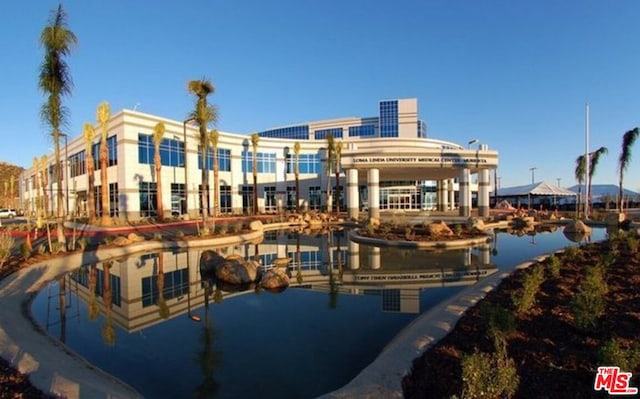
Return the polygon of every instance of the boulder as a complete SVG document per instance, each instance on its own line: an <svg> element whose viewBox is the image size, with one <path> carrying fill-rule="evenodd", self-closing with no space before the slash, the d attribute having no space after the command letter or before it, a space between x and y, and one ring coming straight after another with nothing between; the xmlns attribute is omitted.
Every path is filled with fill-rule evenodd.
<svg viewBox="0 0 640 399"><path fill-rule="evenodd" d="M285 258L277 258L272 261L272 265L273 265L276 267L287 267L290 262L291 262L291 258L287 258L289 257Z"/></svg>
<svg viewBox="0 0 640 399"><path fill-rule="evenodd" d="M443 221L431 223L426 226L427 231L430 235L435 237L442 236L451 236L454 234L450 227Z"/></svg>
<svg viewBox="0 0 640 399"><path fill-rule="evenodd" d="M199 261L199 269L201 273L215 273L218 268L226 259L220 255L216 252L211 250L205 250L201 255Z"/></svg>
<svg viewBox="0 0 640 399"><path fill-rule="evenodd" d="M138 242L144 241L145 239L144 237L133 232L130 232L127 237L129 241L133 243Z"/></svg>
<svg viewBox="0 0 640 399"><path fill-rule="evenodd" d="M218 280L231 284L249 284L257 280L259 264L256 261L252 260L241 262L237 260L224 260L220 266L216 270L216 276Z"/></svg>
<svg viewBox="0 0 640 399"><path fill-rule="evenodd" d="M570 223L565 226L564 232L567 233L579 233L590 234L592 229L583 222L580 220L572 220Z"/></svg>
<svg viewBox="0 0 640 399"><path fill-rule="evenodd" d="M289 277L284 269L280 268L272 268L265 273L262 277L261 284L264 289L274 291L281 291L288 287L290 283Z"/></svg>
<svg viewBox="0 0 640 399"><path fill-rule="evenodd" d="M131 244L130 240L127 238L122 236L118 236L113 240L112 244L118 246L125 246Z"/></svg>
<svg viewBox="0 0 640 399"><path fill-rule="evenodd" d="M623 213L617 212L608 213L605 219L605 223L610 226L617 226L624 222L627 216Z"/></svg>
<svg viewBox="0 0 640 399"><path fill-rule="evenodd" d="M369 224L375 228L379 227L380 225L380 220L378 218L372 217L370 218L369 219Z"/></svg>
<svg viewBox="0 0 640 399"><path fill-rule="evenodd" d="M473 231L478 232L484 232L485 230L485 224L483 220L484 219L471 217L467 221L467 228Z"/></svg>
<svg viewBox="0 0 640 399"><path fill-rule="evenodd" d="M255 231L263 231L264 225L263 227L263 223L259 220L252 220L249 226L250 230Z"/></svg>

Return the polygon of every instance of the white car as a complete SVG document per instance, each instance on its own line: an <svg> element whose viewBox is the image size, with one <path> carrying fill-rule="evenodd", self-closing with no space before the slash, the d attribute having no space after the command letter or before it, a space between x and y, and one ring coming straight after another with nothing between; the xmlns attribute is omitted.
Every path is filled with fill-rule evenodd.
<svg viewBox="0 0 640 399"><path fill-rule="evenodd" d="M16 211L13 209L3 208L1 209L0 210L0 218L14 218L16 215Z"/></svg>

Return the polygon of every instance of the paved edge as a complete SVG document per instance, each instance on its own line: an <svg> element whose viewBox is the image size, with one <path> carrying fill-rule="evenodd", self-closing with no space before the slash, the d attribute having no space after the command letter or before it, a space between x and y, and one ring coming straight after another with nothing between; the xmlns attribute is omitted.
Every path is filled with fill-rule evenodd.
<svg viewBox="0 0 640 399"><path fill-rule="evenodd" d="M510 272L503 272L492 275L478 284L465 288L462 292L435 306L417 318L400 332L383 350L377 358L350 382L344 387L319 397L324 399L345 398L403 398L402 381L403 377L410 373L413 361L429 348L450 333L467 309L473 306L499 285L502 280L516 270L526 268L547 258L551 254L547 254L519 264Z"/></svg>

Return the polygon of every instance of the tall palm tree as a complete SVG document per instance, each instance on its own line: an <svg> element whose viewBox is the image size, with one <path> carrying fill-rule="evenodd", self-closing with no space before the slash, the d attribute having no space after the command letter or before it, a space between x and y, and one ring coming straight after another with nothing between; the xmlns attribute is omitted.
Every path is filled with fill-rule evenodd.
<svg viewBox="0 0 640 399"><path fill-rule="evenodd" d="M210 131L209 137L209 141L211 145L212 149L213 161L214 183L214 200L213 209L214 217L219 216L219 203L220 199L219 186L219 173L218 154L219 132L216 128Z"/></svg>
<svg viewBox="0 0 640 399"><path fill-rule="evenodd" d="M336 146L334 137L331 133L326 136L327 144L327 172L328 176L327 181L327 212L331 215L332 207L332 193L330 181L331 172L335 157L335 150Z"/></svg>
<svg viewBox="0 0 640 399"><path fill-rule="evenodd" d="M62 176L60 168L61 163L60 154L60 144L61 128L66 124L68 115L68 108L62 105L62 98L71 94L73 84L65 58L69 55L72 49L77 43L77 39L74 33L68 29L66 21L67 15L60 4L51 15L47 26L45 26L40 35L40 44L45 48L44 60L40 66L39 81L39 88L48 97L41 108L41 119L50 127L54 143L56 179L58 189L57 196L57 239L63 248L66 242L64 232L64 212L62 194Z"/></svg>
<svg viewBox="0 0 640 399"><path fill-rule="evenodd" d="M154 130L153 138L154 144L154 165L156 177L156 185L157 189L156 202L157 216L158 220L163 221L164 219L164 214L162 196L162 186L161 169L162 167L160 153L160 146L162 142L165 131L165 126L161 121L155 125Z"/></svg>
<svg viewBox="0 0 640 399"><path fill-rule="evenodd" d="M207 217L206 203L208 191L208 170L206 160L206 156L208 145L207 125L217 122L217 109L213 106L208 104L207 98L209 94L212 94L216 91L213 85L207 78L189 81L187 87L189 92L195 96L196 100L195 108L189 115L199 126L199 131L200 147L202 163L201 184L202 188L201 195L201 202L202 222L204 227L206 225Z"/></svg>
<svg viewBox="0 0 640 399"><path fill-rule="evenodd" d="M104 102L98 105L96 114L101 133L100 154L101 182L101 206L102 210L101 225L104 226L109 226L111 222L109 205L108 184L107 176L108 156L107 140L108 130L108 124L110 117L110 106L108 102Z"/></svg>
<svg viewBox="0 0 640 399"><path fill-rule="evenodd" d="M93 142L95 138L95 131L93 126L89 123L84 123L83 128L83 135L85 143L86 163L88 182L87 197L88 207L87 211L88 215L89 223L94 223L96 218L96 211L94 190L95 184L95 165L92 152L93 148Z"/></svg>
<svg viewBox="0 0 640 399"><path fill-rule="evenodd" d="M33 168L34 172L34 188L36 197L35 198L35 215L38 219L41 215L40 213L42 208L41 207L40 185L39 168L40 168L39 163L39 157L34 157L32 161Z"/></svg>
<svg viewBox="0 0 640 399"><path fill-rule="evenodd" d="M88 317L90 321L96 320L99 314L99 307L97 301L96 295L97 279L97 265L92 263L89 267L88 287L89 295Z"/></svg>
<svg viewBox="0 0 640 399"><path fill-rule="evenodd" d="M170 310L168 306L164 297L164 252L160 251L157 259L158 263L157 276L156 286L158 291L158 297L157 304L160 317L164 319L168 319L170 315Z"/></svg>
<svg viewBox="0 0 640 399"><path fill-rule="evenodd" d="M113 261L106 262L103 262L103 270L104 274L103 279L103 297L105 312L105 323L102 327L101 333L104 343L110 346L114 346L116 342L116 332L113 324L112 311L113 294L111 285L110 270L113 265Z"/></svg>
<svg viewBox="0 0 640 399"><path fill-rule="evenodd" d="M618 168L619 172L619 203L618 208L622 213L623 209L623 176L631 160L631 148L636 140L640 132L639 128L637 127L628 131L623 135L622 148L621 153L619 159L619 164Z"/></svg>
<svg viewBox="0 0 640 399"><path fill-rule="evenodd" d="M334 151L335 151L335 182L336 193L335 197L336 209L337 214L341 213L340 212L340 189L339 180L340 170L341 158L341 154L343 147L343 142L336 142Z"/></svg>
<svg viewBox="0 0 640 399"><path fill-rule="evenodd" d="M10 207L12 208L16 208L15 203L15 176L11 174L9 183L10 189Z"/></svg>
<svg viewBox="0 0 640 399"><path fill-rule="evenodd" d="M295 156L294 163L295 182L296 202L296 211L300 212L300 198L299 175L299 161L300 151L301 147L299 142L296 141L294 144L294 158Z"/></svg>
<svg viewBox="0 0 640 399"><path fill-rule="evenodd" d="M253 154L252 159L253 188L253 214L256 215L258 214L258 206L257 183L258 166L257 158L258 156L257 151L260 137L258 133L253 133L251 136L251 142Z"/></svg>
<svg viewBox="0 0 640 399"><path fill-rule="evenodd" d="M584 155L580 155L580 156L576 158L576 165L574 173L575 178L578 182L578 198L576 208L576 217L580 217L580 212L582 201L582 186L585 181L586 177L586 164Z"/></svg>
<svg viewBox="0 0 640 399"><path fill-rule="evenodd" d="M601 156L608 153L608 149L603 146L595 151L589 153L589 166L588 177L589 175L588 183L588 187L587 191L589 196L586 200L588 205L592 204L591 203L592 192L591 189L593 177ZM591 209L590 205L588 208Z"/></svg>

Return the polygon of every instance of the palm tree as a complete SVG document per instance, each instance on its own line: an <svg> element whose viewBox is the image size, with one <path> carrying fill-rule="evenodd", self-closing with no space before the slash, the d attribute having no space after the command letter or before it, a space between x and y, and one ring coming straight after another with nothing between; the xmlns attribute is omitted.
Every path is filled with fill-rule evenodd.
<svg viewBox="0 0 640 399"><path fill-rule="evenodd" d="M9 183L10 187L10 207L12 208L16 208L15 203L15 196L14 192L15 188L15 176L11 174Z"/></svg>
<svg viewBox="0 0 640 399"><path fill-rule="evenodd" d="M219 173L218 154L219 132L216 128L210 131L209 137L209 141L211 145L212 149L213 161L214 183L214 200L213 209L214 217L219 216L219 202L220 198L219 187Z"/></svg>
<svg viewBox="0 0 640 399"><path fill-rule="evenodd" d="M196 97L195 109L189 115L199 126L199 131L200 147L202 163L201 184L202 188L201 195L201 202L202 222L204 227L206 225L207 217L206 203L208 191L208 170L206 160L206 156L208 145L208 139L207 128L208 124L217 122L217 109L213 106L208 104L207 100L207 96L214 93L215 89L212 83L207 79L189 81L187 87L189 92Z"/></svg>
<svg viewBox="0 0 640 399"><path fill-rule="evenodd" d="M162 186L161 169L162 167L160 153L160 146L162 142L165 131L165 126L161 121L155 125L153 138L154 144L154 165L156 177L156 185L157 189L156 202L157 216L158 220L163 221L164 219L164 214L162 198Z"/></svg>
<svg viewBox="0 0 640 399"><path fill-rule="evenodd" d="M337 214L341 213L340 212L340 193L339 178L340 172L341 154L343 146L343 142L336 142L334 151L335 151L335 182L336 193L335 197L336 209Z"/></svg>
<svg viewBox="0 0 640 399"><path fill-rule="evenodd" d="M110 117L110 106L108 102L104 102L98 105L96 116L101 132L100 155L101 181L101 209L102 213L101 222L101 226L109 226L111 223L109 203L107 173L108 151L107 145L108 125Z"/></svg>
<svg viewBox="0 0 640 399"><path fill-rule="evenodd" d="M48 97L40 110L41 119L51 128L54 143L56 179L58 189L57 202L57 240L63 247L66 242L64 231L64 212L62 194L62 176L60 168L61 163L60 154L60 144L61 128L67 123L68 109L62 105L62 97L71 94L73 84L65 57L69 55L72 49L77 43L76 35L68 27L66 21L67 15L60 4L56 11L52 13L48 24L42 31L40 35L40 42L45 51L44 59L40 67L39 80L39 88Z"/></svg>
<svg viewBox="0 0 640 399"><path fill-rule="evenodd" d="M631 160L631 148L640 133L639 127L633 129L626 132L623 136L622 146L622 150L619 159L619 203L618 208L622 213L623 209L623 176Z"/></svg>
<svg viewBox="0 0 640 399"><path fill-rule="evenodd" d="M47 188L49 184L48 175L48 159L47 155L42 155L39 162L41 178L41 182L43 193L43 203L44 215L48 217L50 215L50 211L49 196L47 192Z"/></svg>
<svg viewBox="0 0 640 399"><path fill-rule="evenodd" d="M88 286L89 296L88 317L90 321L96 320L99 314L99 307L96 298L97 274L97 264L91 264L89 269Z"/></svg>
<svg viewBox="0 0 640 399"><path fill-rule="evenodd" d="M300 212L300 198L299 175L299 163L300 147L301 147L299 142L294 142L294 154L295 158L294 160L295 164L294 165L295 181L296 203L296 211Z"/></svg>
<svg viewBox="0 0 640 399"><path fill-rule="evenodd" d="M608 149L603 146L593 152L589 153L589 161L590 159L588 177L589 175L588 183L588 187L587 191L589 196L586 200L588 205L592 204L591 203L591 198L592 194L591 189L592 183L592 179L601 156L608 153ZM588 208L591 209L590 205Z"/></svg>
<svg viewBox="0 0 640 399"><path fill-rule="evenodd" d="M582 185L585 180L586 176L586 164L584 155L580 155L576 160L576 167L574 173L575 178L578 182L578 199L576 207L576 218L579 218L582 195Z"/></svg>
<svg viewBox="0 0 640 399"><path fill-rule="evenodd" d="M257 184L257 175L258 171L257 154L258 145L260 137L258 133L253 133L251 136L252 152L253 150L252 161L253 187L253 214L256 215L258 214L258 207Z"/></svg>
<svg viewBox="0 0 640 399"><path fill-rule="evenodd" d="M164 256L162 251L159 251L157 261L158 261L157 278L156 285L158 292L158 297L157 304L160 317L164 319L168 319L170 315L170 310L168 306L164 297Z"/></svg>
<svg viewBox="0 0 640 399"><path fill-rule="evenodd" d="M87 209L89 222L94 224L96 217L95 209L96 211L94 190L95 184L95 174L94 176L95 165L92 152L95 135L94 127L89 123L84 123L83 128L83 135L85 142L86 163L87 167L88 186L87 193L88 211Z"/></svg>
<svg viewBox="0 0 640 399"><path fill-rule="evenodd" d="M105 312L105 323L102 327L102 336L104 343L110 346L114 346L116 342L116 332L113 324L112 311L111 313L112 307L113 293L111 288L110 269L113 264L112 260L107 262L103 262L103 270L104 274L103 279L103 297Z"/></svg>
<svg viewBox="0 0 640 399"><path fill-rule="evenodd" d="M327 182L327 212L331 215L332 207L332 193L330 181L331 172L335 157L335 140L333 134L329 134L326 136L327 144L327 171L328 175Z"/></svg>

